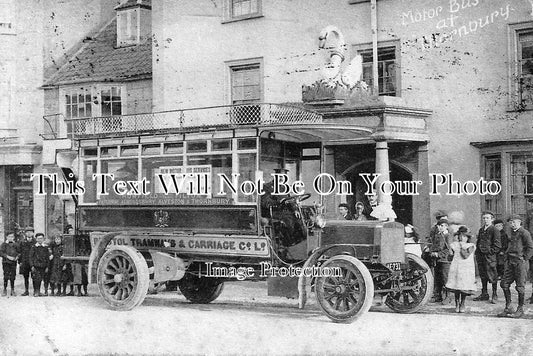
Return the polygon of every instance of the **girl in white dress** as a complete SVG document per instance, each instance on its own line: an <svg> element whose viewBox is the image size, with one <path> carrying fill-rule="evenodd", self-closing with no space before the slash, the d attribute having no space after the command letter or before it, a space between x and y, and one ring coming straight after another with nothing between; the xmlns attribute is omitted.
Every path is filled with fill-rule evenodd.
<svg viewBox="0 0 533 356"><path fill-rule="evenodd" d="M455 234L455 238L450 247L453 254L453 259L451 263L448 278L446 285L447 289L455 293L456 312L461 313L465 312L465 302L466 296L474 294L476 291L474 255L475 245L471 241L471 236L465 226L460 226Z"/></svg>

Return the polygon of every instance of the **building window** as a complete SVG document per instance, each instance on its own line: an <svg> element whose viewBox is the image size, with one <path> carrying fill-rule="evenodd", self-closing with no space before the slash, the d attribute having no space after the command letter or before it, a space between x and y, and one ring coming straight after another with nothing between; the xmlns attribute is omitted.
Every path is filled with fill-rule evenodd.
<svg viewBox="0 0 533 356"><path fill-rule="evenodd" d="M140 8L132 8L134 9L122 10L117 12L117 46L134 45L139 43L140 37L140 18L139 16L140 12Z"/></svg>
<svg viewBox="0 0 533 356"><path fill-rule="evenodd" d="M65 91L65 117L69 119L72 118L80 118L91 117L92 113L91 94L90 89L86 88L78 88L74 89L69 89Z"/></svg>
<svg viewBox="0 0 533 356"><path fill-rule="evenodd" d="M262 0L224 0L224 8L225 6L223 22L228 22L240 20L245 19L254 18L262 16Z"/></svg>
<svg viewBox="0 0 533 356"><path fill-rule="evenodd" d="M484 172L483 177L488 181L496 181L502 184L502 176L501 178L502 166L501 157L498 153L497 155L485 156L484 159ZM502 198L501 193L495 196L487 194L483 196L484 198L484 205L483 210L485 210L493 212L497 218L504 218L504 210Z"/></svg>
<svg viewBox="0 0 533 356"><path fill-rule="evenodd" d="M531 208L533 202L533 154L513 154L511 157L511 214L517 214L522 215L525 219L527 211Z"/></svg>
<svg viewBox="0 0 533 356"><path fill-rule="evenodd" d="M510 98L511 110L527 110L533 109L533 22L514 25L510 25L511 31L511 36L510 40L512 49L511 54L512 57L510 61L511 65L510 71L511 75L510 82L511 94Z"/></svg>
<svg viewBox="0 0 533 356"><path fill-rule="evenodd" d="M13 22L15 18L15 0L0 0L0 34L2 35L6 34L11 35L15 34Z"/></svg>
<svg viewBox="0 0 533 356"><path fill-rule="evenodd" d="M397 50L396 47L384 47L382 48L378 48L378 79L379 95L398 96L397 76L396 69L396 54ZM363 58L363 79L368 85L372 89L374 81L373 74L373 54L372 49L368 49L359 51Z"/></svg>
<svg viewBox="0 0 533 356"><path fill-rule="evenodd" d="M230 114L230 119L233 124L252 124L257 123L260 119L261 113L261 109L259 105L249 105L252 104L263 102L262 59L255 60L227 62L229 70L230 94L230 103L237 106L232 108Z"/></svg>
<svg viewBox="0 0 533 356"><path fill-rule="evenodd" d="M102 110L101 115L103 116L107 116L122 115L122 107L121 88L113 86L102 90L101 91Z"/></svg>
<svg viewBox="0 0 533 356"><path fill-rule="evenodd" d="M261 70L259 62L250 65L234 66L230 67L231 75L231 98L232 104L247 104L261 101Z"/></svg>
<svg viewBox="0 0 533 356"><path fill-rule="evenodd" d="M519 75L519 98L521 105L528 108L532 108L533 104L533 29L523 33L519 33L518 38L518 57L519 61L518 65Z"/></svg>
<svg viewBox="0 0 533 356"><path fill-rule="evenodd" d="M107 116L115 116L123 114L123 101L124 91L122 86L95 86L89 87L67 88L63 89L63 93L65 112L65 117L69 119L74 118L81 118Z"/></svg>

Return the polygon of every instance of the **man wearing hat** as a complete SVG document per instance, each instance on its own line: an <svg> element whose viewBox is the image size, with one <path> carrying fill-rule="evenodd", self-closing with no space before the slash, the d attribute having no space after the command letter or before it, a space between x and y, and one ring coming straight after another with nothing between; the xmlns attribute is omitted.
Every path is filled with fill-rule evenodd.
<svg viewBox="0 0 533 356"><path fill-rule="evenodd" d="M510 218L511 233L509 237L508 247L505 253L505 268L503 277L501 281L501 287L503 290L506 302L505 309L499 316L511 316L515 318L521 318L524 313L523 308L525 296L525 283L527 275L528 265L528 261L533 255L533 241L529 232L522 227L522 217L519 215L512 215ZM515 312L511 313L510 304L511 306L511 298L510 285L515 281L515 287L518 293L518 306Z"/></svg>
<svg viewBox="0 0 533 356"><path fill-rule="evenodd" d="M476 251L475 255L482 284L482 291L480 295L472 300L477 301L485 301L490 299L491 303L495 304L497 300L497 280L498 276L497 271L497 256L501 248L501 242L500 233L493 224L494 216L492 212L486 211L482 213L482 219L483 225L479 230L477 237ZM487 289L489 281L492 285L492 297L489 299L488 289Z"/></svg>

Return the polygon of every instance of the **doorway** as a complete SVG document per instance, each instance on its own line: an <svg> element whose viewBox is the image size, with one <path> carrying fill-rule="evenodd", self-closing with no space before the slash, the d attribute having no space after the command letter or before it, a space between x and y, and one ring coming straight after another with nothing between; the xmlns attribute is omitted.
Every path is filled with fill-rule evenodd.
<svg viewBox="0 0 533 356"><path fill-rule="evenodd" d="M351 166L345 173L346 179L352 183L353 195L347 197L347 202L353 214L356 202L362 202L365 207L364 211L368 216L372 210L368 197L365 194L367 186L363 179L359 174L362 173L375 173L375 160L369 160ZM395 192L392 196L392 206L397 216L397 221L403 224L412 224L413 218L413 200L411 195L399 195ZM390 181L411 181L413 176L411 172L394 162L390 162Z"/></svg>

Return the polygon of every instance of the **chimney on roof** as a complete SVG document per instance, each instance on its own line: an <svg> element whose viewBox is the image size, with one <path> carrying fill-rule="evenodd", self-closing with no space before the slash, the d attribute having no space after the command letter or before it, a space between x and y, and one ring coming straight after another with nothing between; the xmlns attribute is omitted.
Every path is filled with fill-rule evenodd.
<svg viewBox="0 0 533 356"><path fill-rule="evenodd" d="M134 45L141 43L151 36L151 0L123 0L119 5L115 7L117 19L117 46L120 47Z"/></svg>

